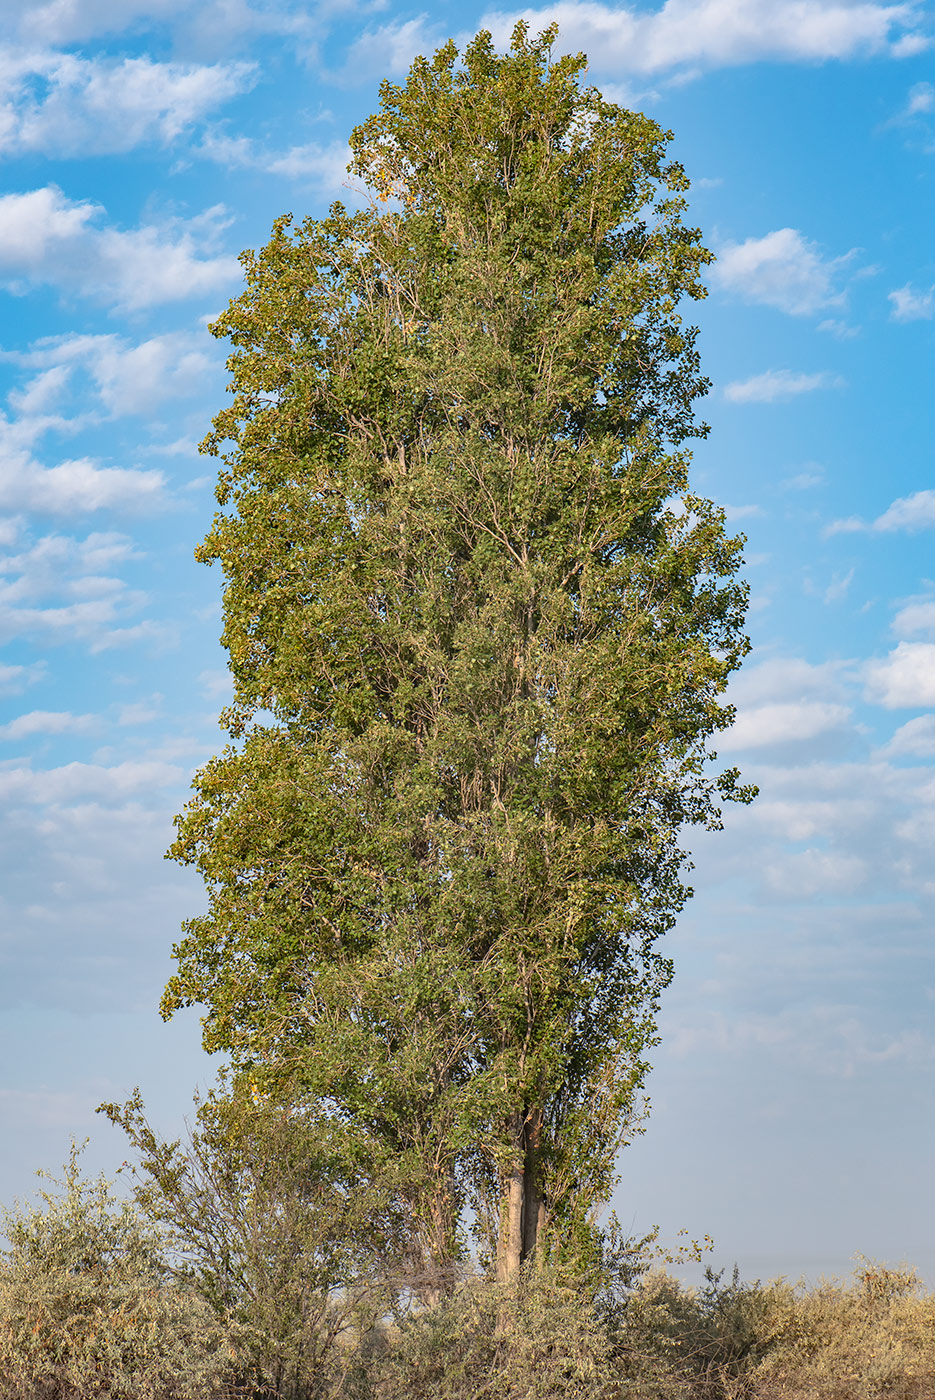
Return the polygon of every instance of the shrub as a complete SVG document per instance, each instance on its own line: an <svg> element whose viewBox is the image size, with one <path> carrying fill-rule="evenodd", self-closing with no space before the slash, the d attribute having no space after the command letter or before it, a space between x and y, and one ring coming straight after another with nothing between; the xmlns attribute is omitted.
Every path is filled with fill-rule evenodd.
<svg viewBox="0 0 935 1400"><path fill-rule="evenodd" d="M891 1400L929 1400L935 1393L935 1296L922 1294L913 1271L864 1263L851 1287L826 1282L808 1293L787 1288L777 1293L769 1322L773 1332L767 1354L752 1374L757 1400Z"/></svg>
<svg viewBox="0 0 935 1400"><path fill-rule="evenodd" d="M552 1272L524 1275L517 1283L503 1284L477 1279L469 1280L431 1309L411 1314L384 1332L383 1343L370 1360L362 1393L375 1400L579 1400L609 1400L617 1398L611 1341L585 1290Z"/></svg>
<svg viewBox="0 0 935 1400"><path fill-rule="evenodd" d="M28 1207L2 1212L3 1230L9 1245L0 1258L0 1400L209 1400L221 1395L230 1372L231 1356L224 1326L205 1302L169 1277L161 1240L132 1204L115 1199L108 1180L86 1181L81 1176L74 1146L56 1193L40 1191L44 1208Z"/></svg>
<svg viewBox="0 0 935 1400"><path fill-rule="evenodd" d="M307 1121L297 1095L283 1103L242 1092L214 1093L199 1104L197 1124L185 1141L163 1142L148 1123L138 1091L124 1106L104 1105L101 1109L126 1132L138 1157L133 1169L137 1206L171 1233L177 1249L174 1271L228 1320L242 1382L252 1393L281 1400L311 1400L339 1393L360 1347L393 1302L396 1275L404 1271L404 1247L390 1194L367 1180L357 1181L327 1123Z"/></svg>

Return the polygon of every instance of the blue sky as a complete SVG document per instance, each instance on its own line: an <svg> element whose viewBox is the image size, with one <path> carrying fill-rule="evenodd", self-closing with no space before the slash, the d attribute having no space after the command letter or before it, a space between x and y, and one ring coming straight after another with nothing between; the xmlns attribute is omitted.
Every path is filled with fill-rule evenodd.
<svg viewBox="0 0 935 1400"><path fill-rule="evenodd" d="M928 1207L935 1140L935 870L935 470L933 181L935 177L934 21L922 5L828 0L670 0L662 7L569 0L541 10L227 0L27 0L0 8L0 422L0 1200L30 1192L33 1169L61 1163L71 1135L92 1134L89 1162L113 1169L124 1143L92 1110L140 1084L159 1126L172 1132L211 1073L194 1013L163 1026L156 1008L180 920L201 906L196 879L161 860L194 768L223 742L215 717L228 692L219 628L219 578L191 560L212 513L213 464L195 449L224 398L224 351L204 327L238 289L238 251L261 244L279 213L320 214L342 191L348 130L375 108L380 77L401 77L414 55L487 26L502 43L520 14L536 28L558 19L561 47L590 54L590 78L614 99L647 111L667 127L692 180L691 213L719 257L698 315L712 435L695 452L695 481L747 535L753 652L733 689L738 721L718 746L762 789L757 804L729 815L724 833L695 842L695 898L669 942L678 972L664 1004L646 1133L623 1155L616 1207L625 1227L715 1236L715 1260L758 1275L846 1272L853 1253L914 1261L935 1284L935 1230Z"/></svg>

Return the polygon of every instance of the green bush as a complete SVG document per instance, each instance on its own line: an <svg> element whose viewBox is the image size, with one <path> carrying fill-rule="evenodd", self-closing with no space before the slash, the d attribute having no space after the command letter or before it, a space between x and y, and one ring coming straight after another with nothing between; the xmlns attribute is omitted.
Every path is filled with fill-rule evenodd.
<svg viewBox="0 0 935 1400"><path fill-rule="evenodd" d="M101 1109L128 1134L136 1159L132 1169L137 1207L171 1234L176 1246L175 1270L228 1321L242 1379L251 1392L278 1400L316 1400L343 1393L344 1379L399 1293L412 1287L414 1274L406 1259L407 1235L392 1191L364 1175L345 1151L338 1125L304 1115L299 1094L285 1095L285 1102L260 1094L252 1096L243 1082L226 1092L216 1091L198 1103L197 1120L184 1141L162 1141L148 1122L138 1090L125 1105L105 1104Z"/></svg>
<svg viewBox="0 0 935 1400"><path fill-rule="evenodd" d="M169 1277L161 1240L132 1204L115 1199L108 1180L86 1181L79 1172L77 1149L73 1148L57 1193L40 1191L43 1206L1 1212L2 1228L9 1245L0 1258L0 1400L198 1400L214 1400L225 1392L233 1361L224 1325L204 1301Z"/></svg>

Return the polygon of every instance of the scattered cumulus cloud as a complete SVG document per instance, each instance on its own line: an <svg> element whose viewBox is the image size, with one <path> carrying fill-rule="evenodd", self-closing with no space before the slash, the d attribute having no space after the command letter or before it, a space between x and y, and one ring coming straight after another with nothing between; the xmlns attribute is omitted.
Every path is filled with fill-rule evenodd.
<svg viewBox="0 0 935 1400"><path fill-rule="evenodd" d="M185 6L185 0L26 0L17 17L16 29L25 38L43 39L51 43L71 43L102 35L119 33L142 22L166 22L181 14Z"/></svg>
<svg viewBox="0 0 935 1400"><path fill-rule="evenodd" d="M124 727L134 727L148 724L159 718L162 712L161 707L162 695L154 695L150 701L138 701L123 705L119 709L117 717L117 724Z"/></svg>
<svg viewBox="0 0 935 1400"><path fill-rule="evenodd" d="M202 0L195 6L188 0L23 0L6 15L0 15L0 28L23 40L52 44L73 44L104 36L169 27L176 44L201 52L217 52L264 34L288 36L304 54L321 26L320 11L295 6L294 0Z"/></svg>
<svg viewBox="0 0 935 1400"><path fill-rule="evenodd" d="M538 30L554 20L560 24L562 50L587 50L596 69L649 74L675 69L685 72L767 59L786 61L843 60L869 54L904 57L920 51L929 42L919 30L917 6L909 3L880 3L876 0L774 0L733 0L670 0L650 11L592 0L562 0L539 8L488 11L479 21L502 45L519 17ZM72 45L99 36L170 25L176 40L202 52L216 52L266 33L288 37L303 56L313 55L329 13L281 0L208 0L196 6L185 0L27 0L0 21L0 28L24 41ZM375 72L400 74L416 54L430 49L446 35L422 17L372 27L354 41L339 76L345 80L368 80Z"/></svg>
<svg viewBox="0 0 935 1400"><path fill-rule="evenodd" d="M920 490L907 497L896 499L872 525L875 530L887 532L904 530L914 532L924 529L935 527L935 490Z"/></svg>
<svg viewBox="0 0 935 1400"><path fill-rule="evenodd" d="M887 294L892 305L891 319L900 322L908 322L918 320L930 320L935 318L935 285L925 291L917 291L908 283L903 287Z"/></svg>
<svg viewBox="0 0 935 1400"><path fill-rule="evenodd" d="M184 776L184 770L178 766L165 763L142 760L107 766L75 762L47 770L35 770L26 766L0 769L0 799L9 804L59 803L94 800L101 801L118 801L136 793L146 793L157 787L175 786Z"/></svg>
<svg viewBox="0 0 935 1400"><path fill-rule="evenodd" d="M127 536L114 532L94 532L83 538L51 533L34 540L27 538L8 552L0 552L0 642L23 636L42 643L82 642L94 653L132 642L149 640L157 644L167 639L165 626L153 621L132 621L147 603L147 594L128 585L118 571L137 557L133 542Z"/></svg>
<svg viewBox="0 0 935 1400"><path fill-rule="evenodd" d="M848 894L864 885L868 868L858 856L844 852L836 852L813 847L799 852L787 853L782 860L767 865L765 875L766 884L779 896L794 894L794 899L813 898L835 894Z"/></svg>
<svg viewBox="0 0 935 1400"><path fill-rule="evenodd" d="M935 528L935 490L925 489L895 501L875 520L868 523L857 517L848 517L832 522L825 530L826 535L872 531L887 533L902 531L913 533L926 529Z"/></svg>
<svg viewBox="0 0 935 1400"><path fill-rule="evenodd" d="M536 30L555 20L559 25L562 51L586 51L595 69L651 74L673 69L703 69L766 60L795 61L842 60L873 53L908 56L929 42L917 29L918 10L912 4L848 3L844 0L740 0L670 0L652 11L585 0L566 0L536 9L488 12L480 22L500 44L506 41L517 19L524 18ZM370 52L378 53L380 33L370 39ZM393 27L385 26L388 41ZM397 25L397 45L402 47Z"/></svg>
<svg viewBox="0 0 935 1400"><path fill-rule="evenodd" d="M905 110L905 116L910 117L935 113L935 85L928 82L921 82L914 85L910 90Z"/></svg>
<svg viewBox="0 0 935 1400"><path fill-rule="evenodd" d="M365 30L350 44L344 63L334 76L343 84L358 84L380 75L400 76L405 73L415 57L429 52L438 47L445 37L437 25L428 24L424 15L413 19L391 21L383 25ZM491 28L501 20L499 15L492 20L486 18L480 21L479 28ZM569 48L564 31L562 35L563 49ZM462 47L469 36L462 36L458 45ZM542 28L551 21L546 19L537 27Z"/></svg>
<svg viewBox="0 0 935 1400"><path fill-rule="evenodd" d="M0 694L20 694L30 685L35 683L44 677L46 670L43 663L34 663L30 665L0 663Z"/></svg>
<svg viewBox="0 0 935 1400"><path fill-rule="evenodd" d="M714 285L749 302L770 306L791 315L810 315L824 308L841 304L844 296L838 285L843 269L852 262L854 251L837 258L824 259L818 245L805 238L800 231L787 227L769 233L759 238L751 237L740 243L729 242L722 245L710 275Z"/></svg>
<svg viewBox="0 0 935 1400"><path fill-rule="evenodd" d="M847 702L851 663L834 661L815 665L796 657L775 657L745 667L731 683L729 697L738 710L734 724L718 741L718 751L728 752L810 740L822 735L848 727L853 710Z"/></svg>
<svg viewBox="0 0 935 1400"><path fill-rule="evenodd" d="M324 145L314 142L293 146L284 151L271 151L245 136L232 137L209 132L198 147L198 154L230 169L251 169L296 181L310 183L327 190L339 190L348 183L347 166L352 156L346 142L337 141Z"/></svg>
<svg viewBox="0 0 935 1400"><path fill-rule="evenodd" d="M11 421L0 413L0 509L13 511L30 510L42 515L71 515L109 509L133 511L163 506L165 480L158 470L101 466L90 458L69 459L50 467L42 465L33 454L32 447L35 439L51 428L66 428L70 425L59 416L36 415ZM51 381L40 374L19 400L20 404L43 397L50 382L62 385L61 376L52 373Z"/></svg>
<svg viewBox="0 0 935 1400"><path fill-rule="evenodd" d="M727 1016L718 1011L707 1011L692 1024L674 1025L667 1038L671 1053L679 1058L712 1051L738 1058L757 1053L774 1057L786 1067L792 1062L812 1075L818 1073L833 1079L848 1079L863 1069L884 1064L929 1066L935 1056L935 1042L918 1030L881 1031L878 1025L867 1021L864 1007L819 1003L792 1005L777 1011ZM795 872L783 869L774 872L780 882L793 875L814 874L825 890L846 893L852 878L861 873L846 865L822 860L820 851L800 857Z"/></svg>
<svg viewBox="0 0 935 1400"><path fill-rule="evenodd" d="M733 726L718 742L718 750L724 752L813 739L819 735L844 728L848 723L852 712L849 706L814 700L804 700L767 704L740 711Z"/></svg>
<svg viewBox="0 0 935 1400"><path fill-rule="evenodd" d="M799 700L804 698L841 699L847 694L848 683L853 673L853 662L836 660L815 664L798 657L770 657L761 661L751 660L730 683L730 698L736 704L754 704L790 699Z"/></svg>
<svg viewBox="0 0 935 1400"><path fill-rule="evenodd" d="M190 220L173 219L160 226L149 224L125 231L102 222L103 207L89 201L70 200L53 184L29 192L0 195L0 284L17 293L39 285L49 285L130 311L174 300L212 294L238 279L240 269L236 258L215 252L218 239L225 222L224 211L217 206Z"/></svg>
<svg viewBox="0 0 935 1400"><path fill-rule="evenodd" d="M5 725L0 726L0 739L8 741L17 741L36 736L86 733L95 728L99 722L97 716L91 714L75 715L69 712L59 712L38 710L20 715Z"/></svg>
<svg viewBox="0 0 935 1400"><path fill-rule="evenodd" d="M922 633L935 633L935 599L929 596L908 600L894 616L891 626L894 633L900 637L908 637Z"/></svg>
<svg viewBox="0 0 935 1400"><path fill-rule="evenodd" d="M102 467L89 458L67 460L53 467L45 467L27 457L15 458L0 458L0 509L27 509L43 515L71 516L107 509L136 511L163 504L165 478L161 472L149 469Z"/></svg>
<svg viewBox="0 0 935 1400"><path fill-rule="evenodd" d="M788 369L769 370L745 380L729 382L724 389L724 398L730 403L770 403L823 389L845 387L845 381L839 376L824 372L810 373L793 371Z"/></svg>
<svg viewBox="0 0 935 1400"><path fill-rule="evenodd" d="M896 730L886 748L888 754L899 757L905 756L910 757L935 758L935 713L913 718Z"/></svg>
<svg viewBox="0 0 935 1400"><path fill-rule="evenodd" d="M88 387L109 415L150 414L155 406L168 399L196 394L220 367L220 355L210 353L207 335L183 330L156 335L136 343L116 334L71 334L37 340L26 352L8 353L7 357L35 374L22 389L13 390L7 400L22 416L46 412L53 404L60 404L66 390L79 390L87 401Z"/></svg>
<svg viewBox="0 0 935 1400"><path fill-rule="evenodd" d="M803 471L785 479L781 484L785 490L803 491L812 489L823 484L825 479L822 471Z"/></svg>
<svg viewBox="0 0 935 1400"><path fill-rule="evenodd" d="M823 597L825 603L830 604L841 601L845 598L855 575L856 569L853 567L844 573L836 572L833 576L831 582L827 585Z"/></svg>
<svg viewBox="0 0 935 1400"><path fill-rule="evenodd" d="M816 329L820 332L830 334L836 339L843 341L856 338L860 333L859 328L837 318L826 318L817 324Z"/></svg>
<svg viewBox="0 0 935 1400"><path fill-rule="evenodd" d="M224 699L226 701L233 697L233 685L231 673L225 669L205 669L198 675L198 681L200 692L205 699L212 700Z"/></svg>
<svg viewBox="0 0 935 1400"><path fill-rule="evenodd" d="M867 663L865 670L867 698L886 708L919 708L935 706L935 643L902 641L886 658L873 660Z"/></svg>
<svg viewBox="0 0 935 1400"><path fill-rule="evenodd" d="M116 59L92 58L50 50L7 51L0 55L0 157L43 154L58 158L125 153L144 143L170 144L233 96L251 86L257 73L253 64L235 62L206 65L158 62L146 57Z"/></svg>
<svg viewBox="0 0 935 1400"><path fill-rule="evenodd" d="M727 522L732 523L736 521L762 516L763 511L761 506L754 504L747 505L725 505L723 508Z"/></svg>

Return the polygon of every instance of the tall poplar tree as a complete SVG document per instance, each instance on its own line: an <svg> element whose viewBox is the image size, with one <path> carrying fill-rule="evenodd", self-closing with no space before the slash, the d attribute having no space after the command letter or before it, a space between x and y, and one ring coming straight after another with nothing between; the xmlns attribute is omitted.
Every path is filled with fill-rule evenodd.
<svg viewBox="0 0 935 1400"><path fill-rule="evenodd" d="M218 415L204 449L222 457L218 513L198 556L225 571L225 630L236 698L224 718L234 742L199 772L171 854L203 872L209 911L187 922L162 1010L205 1003L204 1042L267 1092L295 1092L364 1176L379 1177L409 1214L414 1262L437 1272L463 1251L466 1219L485 1232L499 1277L510 1278L526 1258L588 1245L589 1211L606 1196L655 1038L655 1011L672 969L656 945L686 900L680 833L687 823L718 824L718 800L747 798L733 770L712 777L707 745L732 716L719 697L746 649L739 541L725 535L723 512L688 491L686 442L704 433L692 406L705 387L683 301L705 295L699 276L710 255L684 220L686 177L666 156L667 132L583 85L584 57L553 58L554 28L533 39L521 22L503 56L481 32L460 57L453 43L414 63L404 86L382 85L380 111L353 132L351 172L365 198L356 213L337 203L323 220L278 219L267 247L242 257L247 286L211 329L231 342L232 404Z"/></svg>

